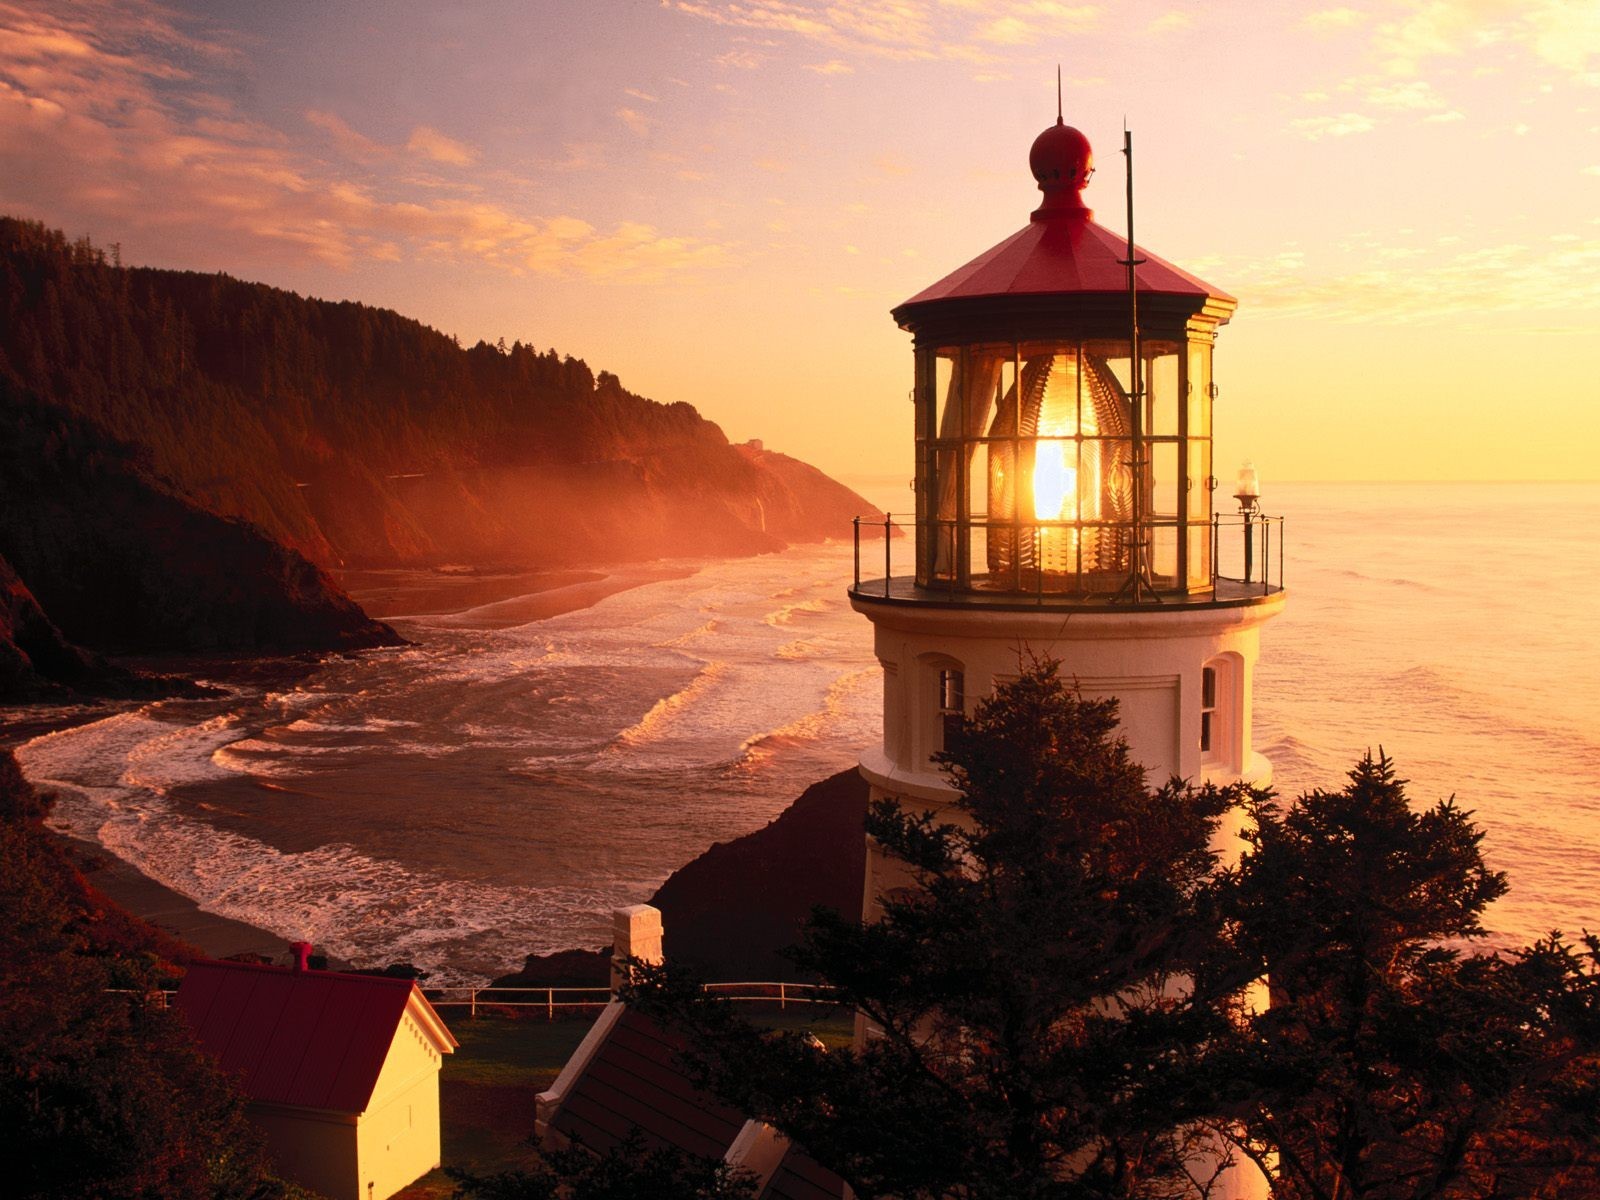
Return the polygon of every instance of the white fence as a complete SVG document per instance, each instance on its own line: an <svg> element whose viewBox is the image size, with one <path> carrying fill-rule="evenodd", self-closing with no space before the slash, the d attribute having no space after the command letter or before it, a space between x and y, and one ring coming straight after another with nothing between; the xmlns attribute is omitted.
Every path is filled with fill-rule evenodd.
<svg viewBox="0 0 1600 1200"><path fill-rule="evenodd" d="M598 1011L613 997L608 987L423 987L423 993L437 1009L467 1008L470 1017L477 1018L479 1009L543 1010L545 1018ZM775 1005L782 1011L793 1005L834 1005L838 1002L833 989L827 985L777 981L709 983L702 985L705 991L732 1001ZM160 1008L167 1006L176 992L167 990L145 993L146 999ZM126 989L108 989L113 992L132 994Z"/></svg>

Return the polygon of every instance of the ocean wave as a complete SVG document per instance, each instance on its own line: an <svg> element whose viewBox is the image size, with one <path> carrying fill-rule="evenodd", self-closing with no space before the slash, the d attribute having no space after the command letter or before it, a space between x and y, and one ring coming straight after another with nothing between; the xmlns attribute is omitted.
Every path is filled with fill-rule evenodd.
<svg viewBox="0 0 1600 1200"><path fill-rule="evenodd" d="M837 603L818 597L786 605L766 614L762 619L766 625L777 627L790 624L798 617L811 617L821 615L837 608Z"/></svg>
<svg viewBox="0 0 1600 1200"><path fill-rule="evenodd" d="M688 684L671 694L656 701L640 720L618 733L613 741L613 745L635 749L662 738L675 718L702 700L730 675L732 668L726 661L716 660L705 664Z"/></svg>
<svg viewBox="0 0 1600 1200"><path fill-rule="evenodd" d="M826 652L823 646L816 640L797 639L779 646L773 653L773 657L785 661L797 661L814 658Z"/></svg>
<svg viewBox="0 0 1600 1200"><path fill-rule="evenodd" d="M394 729L416 727L421 723L413 720L373 717L366 717L350 721L317 720L301 718L280 727L282 731L290 733L359 733L382 732Z"/></svg>
<svg viewBox="0 0 1600 1200"><path fill-rule="evenodd" d="M1434 584L1402 576L1385 576L1368 574L1351 568L1346 567L1333 570L1330 573L1340 578L1363 583L1369 583L1402 588L1425 593L1441 593L1447 590Z"/></svg>
<svg viewBox="0 0 1600 1200"><path fill-rule="evenodd" d="M716 617L712 617L701 625L693 629L655 644L661 648L672 648L681 647L710 637L717 633L722 626L721 620Z"/></svg>
<svg viewBox="0 0 1600 1200"><path fill-rule="evenodd" d="M824 695L821 706L777 728L752 734L740 745L738 758L747 763L755 763L785 751L808 747L839 738L841 723L859 715L861 708L861 692L880 675L876 668L864 668L840 676L831 683Z"/></svg>
<svg viewBox="0 0 1600 1200"><path fill-rule="evenodd" d="M102 832L102 844L146 874L196 901L209 911L268 930L287 939L307 939L337 957L368 965L407 960L440 975L439 981L469 982L517 961L528 952L560 948L560 929L605 908L607 890L601 886L541 888L491 885L413 869L400 863L369 857L339 842L296 853L288 853L246 836L197 821L170 819L157 822L112 821Z"/></svg>

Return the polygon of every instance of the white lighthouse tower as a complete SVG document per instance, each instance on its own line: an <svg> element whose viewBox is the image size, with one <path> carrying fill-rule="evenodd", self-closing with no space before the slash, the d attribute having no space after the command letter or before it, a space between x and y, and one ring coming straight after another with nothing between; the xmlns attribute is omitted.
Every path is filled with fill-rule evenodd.
<svg viewBox="0 0 1600 1200"><path fill-rule="evenodd" d="M1281 525L1257 514L1253 467L1239 474L1238 511L1217 513L1212 443L1214 338L1237 306L1233 297L1096 224L1080 195L1093 171L1089 141L1059 120L1033 143L1029 163L1044 199L1025 228L892 310L914 341L915 567L874 580L857 575L850 603L873 622L876 652L884 672L883 742L859 762L874 798L893 797L910 809L941 808L955 796L931 757L942 748L948 722L1018 670L1028 654L1058 658L1086 697L1116 697L1131 752L1155 784L1175 775L1193 780L1270 782L1270 764L1252 748L1252 681L1261 624L1282 610ZM882 866L869 854L866 906L895 881L872 878Z"/></svg>

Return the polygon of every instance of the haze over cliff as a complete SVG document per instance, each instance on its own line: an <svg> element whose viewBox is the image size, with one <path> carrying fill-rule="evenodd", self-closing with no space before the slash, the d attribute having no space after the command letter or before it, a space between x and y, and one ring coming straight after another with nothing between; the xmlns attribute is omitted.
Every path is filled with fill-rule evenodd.
<svg viewBox="0 0 1600 1200"><path fill-rule="evenodd" d="M67 639L101 650L346 648L394 641L392 630L364 618L322 569L492 563L530 567L764 552L793 542L849 537L851 519L869 503L808 465L754 446L735 446L688 403L661 404L628 392L614 375L523 343L461 347L454 339L389 310L310 299L231 277L119 266L116 256L33 222L0 217L0 417L11 441L0 519L0 554Z"/></svg>

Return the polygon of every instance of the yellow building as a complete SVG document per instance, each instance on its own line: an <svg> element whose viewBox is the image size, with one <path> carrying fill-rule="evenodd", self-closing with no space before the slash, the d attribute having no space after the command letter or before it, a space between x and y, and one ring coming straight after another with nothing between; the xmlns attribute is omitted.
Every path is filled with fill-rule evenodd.
<svg viewBox="0 0 1600 1200"><path fill-rule="evenodd" d="M262 1130L278 1173L332 1200L383 1200L441 1164L439 1077L443 1057L458 1044L413 981L308 969L309 946L300 943L294 968L225 962L202 962L191 965L174 1001L194 1030L200 1043L245 1094L249 1118Z"/></svg>

